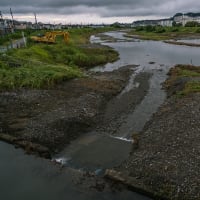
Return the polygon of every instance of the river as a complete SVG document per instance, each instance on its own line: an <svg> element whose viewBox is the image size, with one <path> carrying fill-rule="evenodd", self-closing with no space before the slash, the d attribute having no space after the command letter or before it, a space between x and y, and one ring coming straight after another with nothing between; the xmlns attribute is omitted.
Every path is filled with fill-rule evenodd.
<svg viewBox="0 0 200 200"><path fill-rule="evenodd" d="M101 173L105 168L114 167L127 158L131 148L131 144L129 140L130 133L134 131L136 132L141 131L145 124L162 103L165 99L165 93L162 89L161 83L166 79L168 70L175 64L189 64L200 65L200 48L194 47L178 46L155 41L144 41L136 39L128 39L123 36L124 32L110 32L106 35L116 38L117 42L102 41L97 37L92 37L90 42L101 43L110 46L119 52L120 58L117 62L108 64L104 66L95 67L94 71L111 71L126 65L138 65L131 77L130 82L122 93L127 92L138 85L134 80L137 74L144 72L151 73L152 75L149 82L150 86L146 96L136 108L134 112L129 114L126 119L121 125L115 137L98 135L97 133L89 133L81 137L76 140L62 152L54 158L60 159L68 166L81 170L90 170L97 173ZM35 157L31 155L25 155L21 149L16 149L11 145L0 142L0 191L1 199L6 200L10 200L19 199L23 200L28 199L46 199L50 200L75 199L132 199L130 200L139 199L144 200L148 198L127 190L118 191L114 193L110 191L100 192L92 190L83 190L80 186L75 183L76 177L80 174L65 168L61 169L50 161ZM123 138L124 140L118 139Z"/></svg>

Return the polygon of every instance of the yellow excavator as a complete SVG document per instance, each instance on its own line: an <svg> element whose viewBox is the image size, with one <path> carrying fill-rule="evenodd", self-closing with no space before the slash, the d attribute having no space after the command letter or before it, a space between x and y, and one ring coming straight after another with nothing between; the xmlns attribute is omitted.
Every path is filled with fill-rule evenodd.
<svg viewBox="0 0 200 200"><path fill-rule="evenodd" d="M61 35L63 35L65 43L66 41L66 44L69 40L69 33L64 31L52 31L50 32L46 32L45 35L40 37L41 36L32 36L31 39L36 42L40 42L45 43L53 44L57 41L54 40L56 40L56 36Z"/></svg>

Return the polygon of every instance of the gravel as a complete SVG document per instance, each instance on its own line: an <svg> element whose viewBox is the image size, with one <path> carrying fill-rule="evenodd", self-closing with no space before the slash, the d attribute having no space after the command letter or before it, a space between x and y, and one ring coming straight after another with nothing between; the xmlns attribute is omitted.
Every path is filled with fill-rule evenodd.
<svg viewBox="0 0 200 200"><path fill-rule="evenodd" d="M139 143L139 148L133 151L128 159L117 168L116 169L124 174L128 173L130 178L135 179L131 184L137 188L139 184L140 187L150 191L154 197L159 197L169 199L200 199L200 192L199 188L200 182L200 129L200 94L196 93L183 98L179 98L172 96L166 100L166 102L161 106L159 110L146 125L140 136Z"/></svg>

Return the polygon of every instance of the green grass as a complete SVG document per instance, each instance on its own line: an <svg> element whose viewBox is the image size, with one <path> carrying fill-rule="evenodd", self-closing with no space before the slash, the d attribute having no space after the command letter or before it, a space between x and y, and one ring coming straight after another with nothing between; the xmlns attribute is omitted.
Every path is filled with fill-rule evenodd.
<svg viewBox="0 0 200 200"><path fill-rule="evenodd" d="M128 36L135 35L139 35L141 39L150 40L164 40L175 39L178 37L188 36L193 35L199 35L200 31L200 27L162 27L158 26L156 27L147 26L145 27L137 27L131 30L128 34Z"/></svg>
<svg viewBox="0 0 200 200"><path fill-rule="evenodd" d="M26 62L26 64L24 64L20 61L18 61L18 63L23 66L12 66L13 62L13 59L9 61L11 62L7 63L1 61L0 64L0 89L3 90L7 89L26 88L37 88L48 87L52 86L56 83L67 80L77 77L81 77L82 76L82 72L77 67L57 65L49 65L45 63L40 63L32 61L30 62Z"/></svg>
<svg viewBox="0 0 200 200"><path fill-rule="evenodd" d="M200 73L195 71L185 69L181 69L178 74L178 76L185 77L200 77Z"/></svg>
<svg viewBox="0 0 200 200"><path fill-rule="evenodd" d="M67 45L61 36L56 38L56 44L51 44L35 43L28 38L28 46L25 48L9 50L5 55L0 55L0 90L22 88L35 88L50 87L59 82L82 76L84 70L95 66L104 64L108 62L112 62L118 59L118 53L109 47L97 46L92 47L88 45L89 43L89 38L91 34L95 34L99 32L107 31L109 29L91 29L87 28L83 29L70 29L70 39ZM33 34L38 34L38 32Z"/></svg>
<svg viewBox="0 0 200 200"><path fill-rule="evenodd" d="M198 78L200 79L200 67L193 66L189 65L178 65L171 69L170 74L170 78L167 82L168 86L173 87L173 86L176 81L177 80L181 78L186 77L190 78L186 83L184 87L181 91L177 91L176 95L179 97L185 96L189 94L194 93L200 92L200 80L198 80L194 78Z"/></svg>
<svg viewBox="0 0 200 200"><path fill-rule="evenodd" d="M14 31L16 32L5 35L4 36L0 35L0 45L4 45L4 46L8 44L10 44L11 40L16 40L22 38L22 31ZM30 36L31 32L33 34L37 33L37 32L33 30L30 30L26 29L28 30L23 30L24 34L26 37Z"/></svg>
<svg viewBox="0 0 200 200"><path fill-rule="evenodd" d="M200 92L200 81L192 81L190 82L189 82L186 84L184 92L187 93L191 93L192 91L192 93L196 92Z"/></svg>
<svg viewBox="0 0 200 200"><path fill-rule="evenodd" d="M178 91L176 95L179 97L187 96L188 95L192 93L196 93L200 92L200 81L188 81L190 82L186 83L185 87L182 91Z"/></svg>
<svg viewBox="0 0 200 200"><path fill-rule="evenodd" d="M106 29L96 29L87 28L83 29L72 29L69 31L70 35L70 39L67 45L64 42L62 36L57 37L57 43L53 45L41 44L37 44L30 41L28 48L11 51L8 53L16 58L21 58L21 57L29 59L39 60L43 62L47 62L53 64L58 64L75 65L82 68L90 68L95 66L104 64L108 62L112 62L118 59L118 53L110 48L106 47L96 47L92 48L87 46L89 43L89 38L91 34L94 34L100 32L108 30Z"/></svg>

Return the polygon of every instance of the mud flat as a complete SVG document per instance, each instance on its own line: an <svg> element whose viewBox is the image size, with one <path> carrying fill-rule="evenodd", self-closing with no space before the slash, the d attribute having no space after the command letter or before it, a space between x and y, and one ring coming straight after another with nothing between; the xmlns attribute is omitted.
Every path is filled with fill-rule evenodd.
<svg viewBox="0 0 200 200"><path fill-rule="evenodd" d="M76 138L81 134L89 130L99 123L99 113L105 106L108 101L121 92L126 85L132 72L129 65L113 72L97 73L90 73L87 77L70 81L59 85L51 89L41 90L31 90L25 89L16 91L4 92L0 93L0 139L24 148L28 152L37 152L40 156L49 157L51 153L57 152L72 140Z"/></svg>
<svg viewBox="0 0 200 200"><path fill-rule="evenodd" d="M187 46L194 47L200 47L200 44L190 43L184 42L170 41L164 41L165 43L177 45Z"/></svg>
<svg viewBox="0 0 200 200"><path fill-rule="evenodd" d="M191 93L181 97L181 98L176 95L183 87L187 82L171 78L170 77L171 82L167 89L168 93L168 98L165 102L153 116L149 122L145 126L140 135L138 148L134 149L133 150L129 158L118 167L112 170L107 170L106 175L108 177L123 183L134 190L144 193L156 199L200 199L200 192L199 188L200 182L200 133L200 103L200 93ZM198 79L194 76L194 80Z"/></svg>

